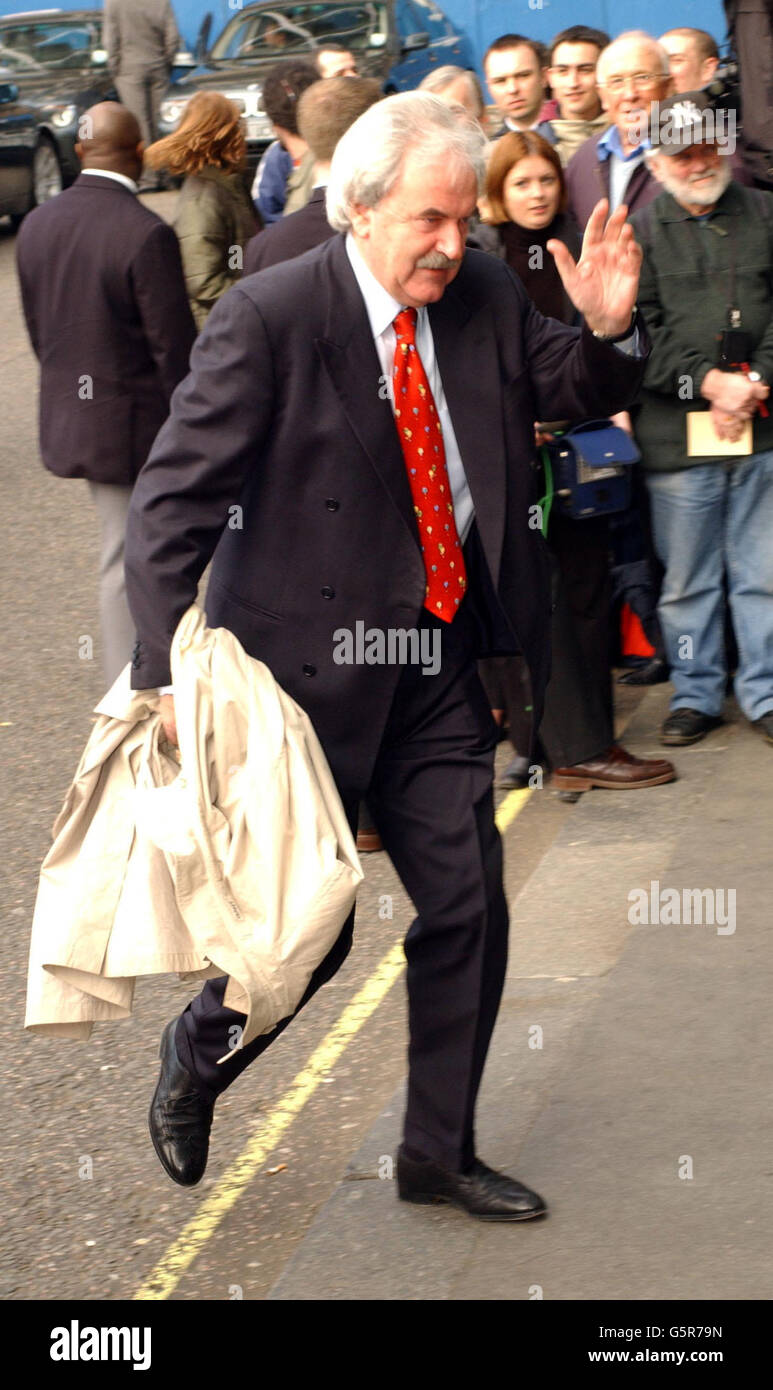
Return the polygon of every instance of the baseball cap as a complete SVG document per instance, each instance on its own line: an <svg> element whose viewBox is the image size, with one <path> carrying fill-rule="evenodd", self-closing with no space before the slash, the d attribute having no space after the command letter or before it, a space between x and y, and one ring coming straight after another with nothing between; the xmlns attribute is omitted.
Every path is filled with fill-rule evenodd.
<svg viewBox="0 0 773 1390"><path fill-rule="evenodd" d="M715 110L711 101L703 90L682 93L659 103L657 113L652 111L651 130L651 147L664 155L675 154L695 144L716 142Z"/></svg>

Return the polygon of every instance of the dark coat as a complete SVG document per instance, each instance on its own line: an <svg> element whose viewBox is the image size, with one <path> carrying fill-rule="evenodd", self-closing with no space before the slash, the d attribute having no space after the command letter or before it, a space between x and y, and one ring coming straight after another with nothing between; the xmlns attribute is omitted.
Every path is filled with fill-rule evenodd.
<svg viewBox="0 0 773 1390"><path fill-rule="evenodd" d="M337 629L413 627L424 606L425 577L408 476L390 403L381 388L381 369L362 297L340 235L302 256L243 281L218 303L192 353L192 368L134 492L126 539L127 593L139 635L131 680L135 689L169 683L169 642L180 617L196 596L197 582L214 551L207 601L208 622L232 629L250 655L261 659L311 717L340 787L366 789L400 673L400 666L338 665L333 660ZM487 253L468 251L458 274L429 314L438 366L476 511L477 529L500 602L490 610L528 660L538 712L548 666L549 599L546 549L529 507L535 503L533 421L542 418L588 418L625 408L638 389L645 365L582 331L541 318L511 270Z"/></svg>
<svg viewBox="0 0 773 1390"><path fill-rule="evenodd" d="M738 60L743 128L741 151L745 164L752 176L769 188L773 186L773 110L770 99L771 81L771 54L773 50L773 3L769 0L724 0L731 50Z"/></svg>
<svg viewBox="0 0 773 1390"><path fill-rule="evenodd" d="M638 301L653 343L635 426L644 468L650 471L676 471L711 462L709 457L686 455L686 413L711 408L700 392L704 377L718 362L718 334L725 324L730 293L731 262L735 259L735 298L749 342L749 365L767 381L773 381L773 193L744 187L732 180L705 224L700 224L664 189L651 207L633 217L631 225L644 252ZM773 449L773 416L756 414L753 423L754 452Z"/></svg>
<svg viewBox="0 0 773 1390"><path fill-rule="evenodd" d="M206 166L197 173L187 175L181 188L172 224L179 240L187 292L197 327L202 328L213 305L222 294L241 278L242 270L234 253L237 246L243 252L256 229L255 211L241 173Z"/></svg>
<svg viewBox="0 0 773 1390"><path fill-rule="evenodd" d="M313 191L310 201L302 208L273 223L251 239L246 249L244 259L244 274L248 275L298 256L336 235L326 218L326 188L318 187Z"/></svg>
<svg viewBox="0 0 773 1390"><path fill-rule="evenodd" d="M591 139L585 142L570 160L564 172L568 191L568 206L580 229L584 230L591 213L600 199L609 197L610 179L609 159L600 161L597 150L599 142L606 132L602 131ZM634 171L627 187L625 198L630 214L651 203L661 190L661 186L647 167L646 162L642 162Z"/></svg>
<svg viewBox="0 0 773 1390"><path fill-rule="evenodd" d="M141 204L128 188L114 180L82 173L73 186L27 215L18 235L16 248L23 307L32 345L41 364L39 416L41 456L46 467L59 476L82 477L101 483L129 484L134 481L167 414L172 392L186 374L195 331L186 295L177 239L171 228Z"/></svg>

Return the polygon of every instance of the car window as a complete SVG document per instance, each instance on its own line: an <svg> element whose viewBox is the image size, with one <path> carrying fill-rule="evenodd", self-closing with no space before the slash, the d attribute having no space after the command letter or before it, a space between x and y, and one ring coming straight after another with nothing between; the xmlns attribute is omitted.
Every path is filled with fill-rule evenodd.
<svg viewBox="0 0 773 1390"><path fill-rule="evenodd" d="M44 66L27 55L15 51L6 47L0 42L0 65L19 75L45 72Z"/></svg>
<svg viewBox="0 0 773 1390"><path fill-rule="evenodd" d="M46 69L80 67L90 64L92 49L99 46L100 28L97 23L79 23L68 24L59 20L46 23L0 26L0 46L21 61L26 59Z"/></svg>
<svg viewBox="0 0 773 1390"><path fill-rule="evenodd" d="M271 58L280 59L318 47L324 41L332 41L352 50L361 50L367 46L372 32L386 32L385 5L372 3L363 5L307 4L287 5L242 16L229 24L213 46L211 55L214 59Z"/></svg>

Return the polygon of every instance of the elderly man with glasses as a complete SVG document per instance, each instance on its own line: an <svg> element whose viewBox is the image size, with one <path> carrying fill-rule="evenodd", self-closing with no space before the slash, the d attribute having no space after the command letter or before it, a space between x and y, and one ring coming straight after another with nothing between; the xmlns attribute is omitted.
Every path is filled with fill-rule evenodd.
<svg viewBox="0 0 773 1390"><path fill-rule="evenodd" d="M570 210L583 229L599 197L608 197L612 212L624 201L632 213L654 200L661 188L645 163L645 152L652 104L665 100L672 88L667 52L660 43L642 31L630 31L620 36L604 49L598 60L597 78L602 104L612 122L607 129L586 142L570 160L566 172Z"/></svg>

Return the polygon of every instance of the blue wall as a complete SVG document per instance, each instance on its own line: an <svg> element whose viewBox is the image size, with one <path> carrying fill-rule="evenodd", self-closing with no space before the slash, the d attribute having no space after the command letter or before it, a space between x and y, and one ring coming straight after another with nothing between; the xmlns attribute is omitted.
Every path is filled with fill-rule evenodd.
<svg viewBox="0 0 773 1390"><path fill-rule="evenodd" d="M479 61L489 44L503 33L518 32L547 42L563 28L579 23L602 29L613 37L627 29L642 28L657 36L672 27L690 25L708 30L721 43L727 31L722 0L651 0L437 0L440 6L457 26L465 31L472 42Z"/></svg>
<svg viewBox="0 0 773 1390"><path fill-rule="evenodd" d="M726 35L722 0L638 0L437 0L449 17L471 40L479 61L488 44L500 34L515 31L546 41L563 28L577 22L601 28L614 35L628 28L643 27L656 35L675 25L691 24L710 30L719 41ZM216 36L237 10L236 0L229 7L228 0L172 0L181 33L187 45L193 47L202 18L209 10L213 15L212 36ZM0 0L0 14L47 8L24 0ZM58 0L62 9L87 8L89 3L64 0Z"/></svg>

